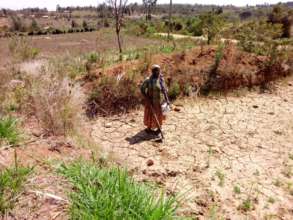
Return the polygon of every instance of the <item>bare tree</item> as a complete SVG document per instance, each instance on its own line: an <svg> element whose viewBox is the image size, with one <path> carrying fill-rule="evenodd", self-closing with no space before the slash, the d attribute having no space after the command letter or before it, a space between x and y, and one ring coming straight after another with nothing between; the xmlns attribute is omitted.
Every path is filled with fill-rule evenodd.
<svg viewBox="0 0 293 220"><path fill-rule="evenodd" d="M117 39L119 51L120 54L122 54L122 48L121 37L120 33L123 19L123 16L125 12L125 10L127 3L128 0L107 0L108 5L110 6L112 10L112 14L115 20L115 28Z"/></svg>
<svg viewBox="0 0 293 220"><path fill-rule="evenodd" d="M157 0L143 0L144 10L145 8L146 19L147 21L151 20L151 13L154 7L156 6Z"/></svg>

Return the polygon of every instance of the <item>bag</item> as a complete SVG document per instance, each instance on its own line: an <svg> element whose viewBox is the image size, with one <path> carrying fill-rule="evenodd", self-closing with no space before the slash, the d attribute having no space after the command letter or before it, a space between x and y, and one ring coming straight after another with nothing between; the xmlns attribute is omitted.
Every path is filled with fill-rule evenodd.
<svg viewBox="0 0 293 220"><path fill-rule="evenodd" d="M168 111L169 113L171 109L170 108L170 107L167 102L165 102L161 105L162 113L164 116L167 115Z"/></svg>

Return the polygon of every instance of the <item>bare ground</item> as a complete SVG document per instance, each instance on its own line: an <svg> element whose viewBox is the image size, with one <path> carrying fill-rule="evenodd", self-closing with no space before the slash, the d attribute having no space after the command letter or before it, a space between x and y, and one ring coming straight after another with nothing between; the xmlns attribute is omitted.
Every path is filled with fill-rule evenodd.
<svg viewBox="0 0 293 220"><path fill-rule="evenodd" d="M208 99L187 100L178 104L180 112L172 111L164 127L165 137L164 144L153 141L144 133L142 123L143 111L139 110L123 117L98 119L94 126L92 134L105 150L115 155L120 164L127 166L137 179L143 181L154 181L171 193L178 193L183 194L183 203L179 213L201 219L225 217L224 219L274 219L293 219L293 197L292 193L293 175L292 171L293 162L292 158L293 148L293 91L292 78L287 82L279 82L275 91L271 94L260 94L256 92L245 93L238 97L234 94L224 97L215 97Z"/></svg>
<svg viewBox="0 0 293 220"><path fill-rule="evenodd" d="M138 181L155 182L171 194L178 193L182 195L182 201L178 214L198 219L270 219L292 219L293 213L293 117L293 77L276 83L276 89L271 93L260 94L256 91L231 93L225 97L217 95L207 99L188 99L175 103L176 111L170 113L164 126L165 138L164 143L159 143L144 133L142 121L143 113L142 108L120 117L100 118L87 124L93 138L106 153L110 155L122 166L126 166ZM67 219L68 201L67 194L70 189L69 185L55 173L53 165L65 161L77 159L81 156L90 158L92 149L84 149L54 138L45 137L36 137L36 141L16 149L19 158L24 163L36 166L34 173L30 178L12 214L4 219ZM0 166L8 166L14 159L14 149L0 149ZM40 135L35 121L26 121L27 135L32 138Z"/></svg>

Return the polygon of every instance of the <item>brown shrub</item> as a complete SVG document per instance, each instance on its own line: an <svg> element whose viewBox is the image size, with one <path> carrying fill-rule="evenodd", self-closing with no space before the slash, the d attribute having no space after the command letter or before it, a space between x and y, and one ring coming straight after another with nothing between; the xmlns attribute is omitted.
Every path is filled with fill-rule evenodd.
<svg viewBox="0 0 293 220"><path fill-rule="evenodd" d="M52 73L50 67L46 67L44 66L40 73L28 74L25 79L25 88L28 93L26 96L29 107L35 115L43 129L49 134L56 135L66 135L71 132L77 130L81 123L83 100L83 95L80 88L72 83L68 78L64 78L58 74Z"/></svg>

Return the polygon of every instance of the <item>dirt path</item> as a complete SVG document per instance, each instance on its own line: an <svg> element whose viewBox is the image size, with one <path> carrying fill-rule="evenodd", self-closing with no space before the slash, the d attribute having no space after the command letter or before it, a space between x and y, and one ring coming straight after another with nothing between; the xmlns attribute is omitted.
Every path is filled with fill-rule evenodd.
<svg viewBox="0 0 293 220"><path fill-rule="evenodd" d="M162 143L157 143L144 134L142 121L143 111L139 110L121 117L98 119L93 125L93 130L92 134L107 152L114 156L123 165L127 166L137 179L143 181L154 181L172 193L185 193L180 213L202 219L219 219L223 217L227 219L292 219L293 214L293 87L293 78L277 83L276 90L271 94L260 94L256 91L243 94L238 98L236 93L225 97L216 97L209 99L188 100L181 103L179 112L172 111L164 127L166 140Z"/></svg>

